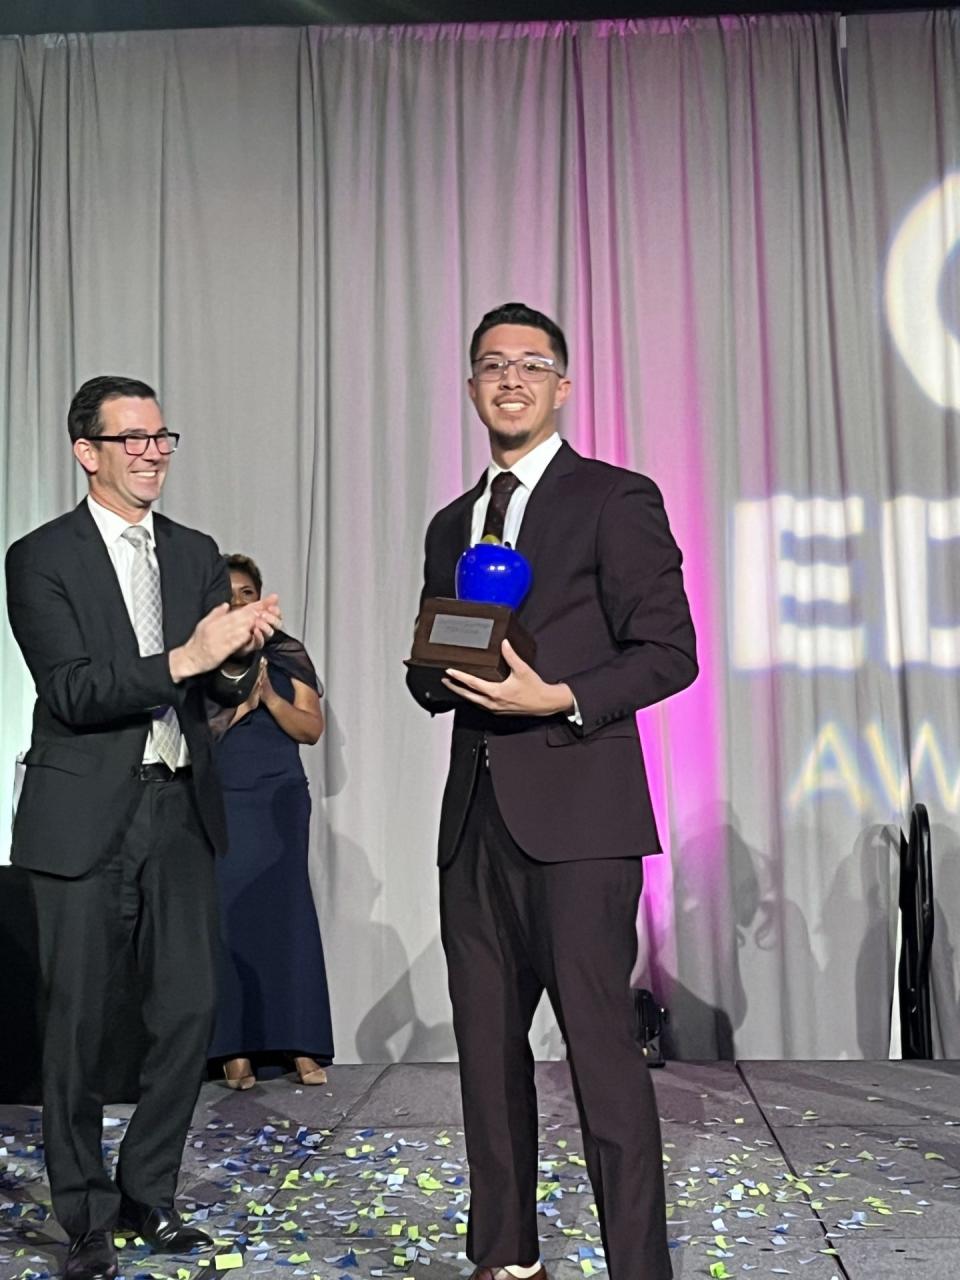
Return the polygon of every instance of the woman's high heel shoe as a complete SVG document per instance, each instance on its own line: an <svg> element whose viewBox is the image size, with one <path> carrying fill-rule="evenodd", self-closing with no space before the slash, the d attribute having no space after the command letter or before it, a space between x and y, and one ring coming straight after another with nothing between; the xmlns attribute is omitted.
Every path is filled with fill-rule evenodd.
<svg viewBox="0 0 960 1280"><path fill-rule="evenodd" d="M237 1090L248 1090L256 1085L256 1079L250 1060L245 1058L235 1058L223 1063L224 1076L227 1087Z"/></svg>
<svg viewBox="0 0 960 1280"><path fill-rule="evenodd" d="M324 1085L328 1083L326 1069L311 1058L306 1056L299 1056L294 1059L294 1062L298 1077L301 1083L308 1086Z"/></svg>

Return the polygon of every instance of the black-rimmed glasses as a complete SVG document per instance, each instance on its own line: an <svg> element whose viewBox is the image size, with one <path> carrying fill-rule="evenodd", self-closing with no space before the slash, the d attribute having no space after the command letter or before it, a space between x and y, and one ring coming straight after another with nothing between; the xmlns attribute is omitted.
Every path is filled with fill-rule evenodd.
<svg viewBox="0 0 960 1280"><path fill-rule="evenodd" d="M551 372L561 376L555 361L550 358L530 355L510 360L497 356L482 357L473 363L473 376L476 380L484 382L498 382L512 365L522 381L533 383L545 381Z"/></svg>
<svg viewBox="0 0 960 1280"><path fill-rule="evenodd" d="M158 452L165 456L172 454L178 446L181 433L163 431L155 434L136 432L120 435L101 435L89 438L91 443L107 442L122 443L127 455L137 457L145 455L151 442L155 444Z"/></svg>

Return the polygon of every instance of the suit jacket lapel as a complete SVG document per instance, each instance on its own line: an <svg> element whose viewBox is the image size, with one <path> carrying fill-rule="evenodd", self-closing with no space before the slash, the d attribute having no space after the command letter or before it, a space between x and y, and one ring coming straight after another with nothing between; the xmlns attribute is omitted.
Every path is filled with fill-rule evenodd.
<svg viewBox="0 0 960 1280"><path fill-rule="evenodd" d="M486 471L471 489L467 489L467 493L462 493L449 513L449 538L451 538L451 551L454 555L454 564L470 545L470 536L474 519L474 504L484 491L486 484Z"/></svg>
<svg viewBox="0 0 960 1280"><path fill-rule="evenodd" d="M77 540L76 549L82 568L83 576L77 580L87 583L105 614L108 627L113 634L121 635L126 631L133 647L137 647L136 637L120 587L118 578L105 543L90 512L85 499L73 511L73 524Z"/></svg>
<svg viewBox="0 0 960 1280"><path fill-rule="evenodd" d="M462 509L457 514L460 535L458 557L460 553L471 545L472 522L474 505L484 491L486 484L486 471L484 471L476 485L461 497Z"/></svg>
<svg viewBox="0 0 960 1280"><path fill-rule="evenodd" d="M177 584L183 580L183 565L176 566L175 528L167 519L154 513L154 526L156 553L159 570L163 611L164 645L169 648L182 643L190 634L197 619L188 616L187 602Z"/></svg>
<svg viewBox="0 0 960 1280"><path fill-rule="evenodd" d="M549 464L532 492L525 509L516 548L532 563L544 536L549 532L551 525L550 515L555 503L563 501L564 487L570 476L574 474L581 458L565 441Z"/></svg>

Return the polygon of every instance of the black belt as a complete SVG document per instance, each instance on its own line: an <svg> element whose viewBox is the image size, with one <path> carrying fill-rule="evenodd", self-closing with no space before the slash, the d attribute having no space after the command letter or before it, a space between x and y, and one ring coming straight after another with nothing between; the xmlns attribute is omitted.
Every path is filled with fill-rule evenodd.
<svg viewBox="0 0 960 1280"><path fill-rule="evenodd" d="M172 771L164 762L154 762L132 767L131 773L134 777L143 782L164 782L185 780L191 776L193 770L189 765Z"/></svg>

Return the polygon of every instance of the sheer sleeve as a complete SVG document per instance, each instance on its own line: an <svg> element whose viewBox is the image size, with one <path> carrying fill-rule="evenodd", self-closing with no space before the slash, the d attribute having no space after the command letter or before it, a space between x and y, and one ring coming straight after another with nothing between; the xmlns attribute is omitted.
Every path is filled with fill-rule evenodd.
<svg viewBox="0 0 960 1280"><path fill-rule="evenodd" d="M297 680L313 689L322 697L324 689L313 664L302 643L283 632L277 630L265 646L265 655L270 663L292 679Z"/></svg>

